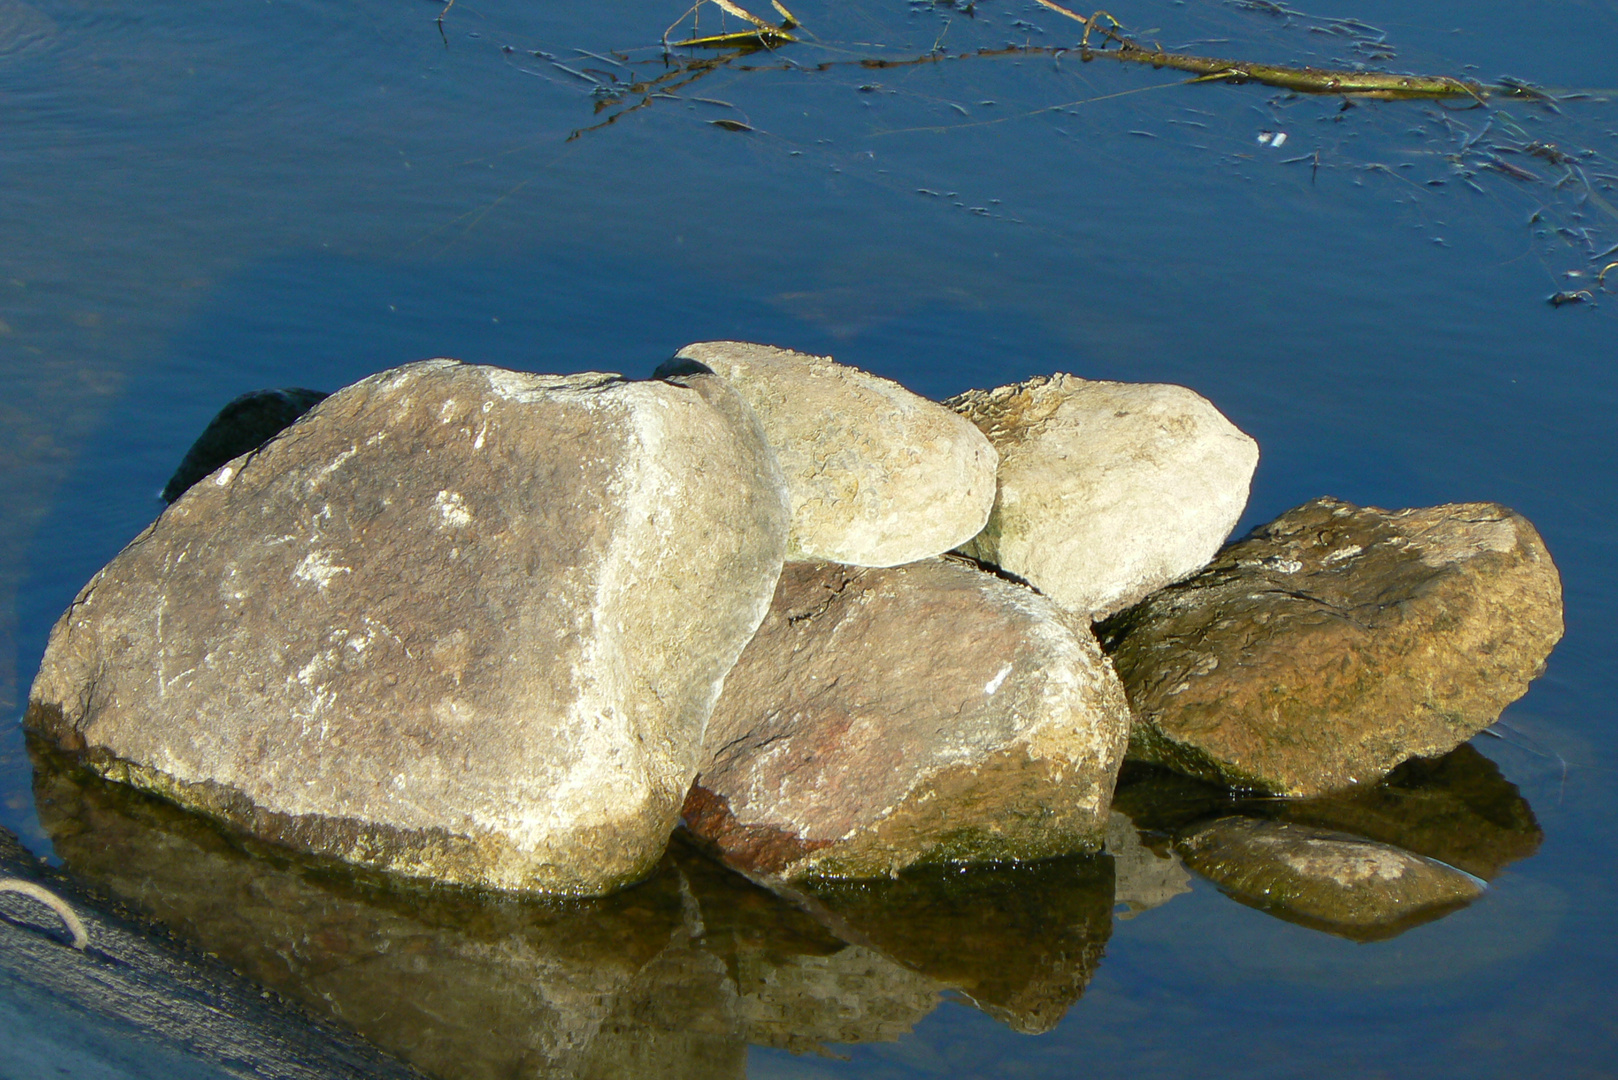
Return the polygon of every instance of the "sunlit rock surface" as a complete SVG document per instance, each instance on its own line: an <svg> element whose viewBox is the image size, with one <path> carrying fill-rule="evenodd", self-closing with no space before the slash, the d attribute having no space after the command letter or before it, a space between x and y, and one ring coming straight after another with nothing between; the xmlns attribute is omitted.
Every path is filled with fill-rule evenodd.
<svg viewBox="0 0 1618 1080"><path fill-rule="evenodd" d="M1524 518L1497 504L1461 504L1392 512L1321 498L1294 509L1227 549L1196 577L1161 591L1098 628L1137 713L1129 756L1229 785L1289 795L1308 795L1375 782L1403 760L1444 754L1491 724L1541 671L1563 628L1560 577L1535 529Z"/></svg>
<svg viewBox="0 0 1618 1080"><path fill-rule="evenodd" d="M438 359L383 372L336 393L257 453L224 466L177 501L82 590L54 629L32 695L27 724L104 772L269 840L409 875L508 889L597 894L641 877L657 863L698 763L701 735L722 680L766 611L786 549L785 489L754 417L728 384L711 374L667 382L630 382L613 375L538 376Z"/></svg>
<svg viewBox="0 0 1618 1080"><path fill-rule="evenodd" d="M909 1031L954 990L1024 1031L1047 1028L1083 991L1107 942L1112 895L1110 860L1094 858L901 876L897 881L862 882L816 895L778 896L675 844L648 880L607 898L563 900L525 899L459 889L402 887L400 879L277 848L234 834L133 789L101 780L35 739L35 796L42 821L68 872L164 921L185 939L441 1080L634 1076L638 1078L742 1077L749 1042L809 1052L827 1044L895 1040Z"/></svg>
<svg viewBox="0 0 1618 1080"><path fill-rule="evenodd" d="M660 371L688 369L694 361L729 379L757 413L786 478L793 508L789 558L828 560L864 566L893 566L945 553L981 530L995 498L997 453L978 430L944 407L909 392L896 383L823 357L762 345L722 341L687 345Z"/></svg>
<svg viewBox="0 0 1618 1080"><path fill-rule="evenodd" d="M1479 879L1442 863L1387 845L1344 833L1307 826L1232 816L1220 819L1185 836L1176 844L1189 866L1243 902L1304 925L1360 940L1385 939L1442 915L1482 895L1484 885Z"/></svg>
<svg viewBox="0 0 1618 1080"><path fill-rule="evenodd" d="M692 831L714 842L727 860L744 869L787 877L877 877L914 863L1040 858L1100 847L1129 717L1121 688L1087 628L1075 625L1043 596L951 557L880 570L819 563L787 563L769 614L730 675L708 726L705 762L685 804L684 817Z"/></svg>
<svg viewBox="0 0 1618 1080"><path fill-rule="evenodd" d="M327 397L327 393L300 388L284 388L248 392L229 401L210 422L192 445L161 493L162 500L172 503L197 482L238 456L251 452L293 423L311 408Z"/></svg>
<svg viewBox="0 0 1618 1080"><path fill-rule="evenodd" d="M998 496L985 530L960 550L1026 580L1072 612L1102 618L1203 567L1226 539L1245 507L1259 447L1202 397L1181 386L1091 381L1060 373L990 390L973 390L945 402L979 427L1000 453Z"/></svg>

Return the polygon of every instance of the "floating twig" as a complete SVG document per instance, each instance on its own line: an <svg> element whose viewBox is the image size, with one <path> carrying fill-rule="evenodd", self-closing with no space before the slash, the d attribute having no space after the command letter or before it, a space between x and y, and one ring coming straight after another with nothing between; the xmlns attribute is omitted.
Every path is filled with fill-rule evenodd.
<svg viewBox="0 0 1618 1080"><path fill-rule="evenodd" d="M1438 99L1468 97L1483 103L1485 89L1479 84L1444 76L1401 75L1372 71L1358 72L1264 64L1191 55L1143 46L1124 35L1119 20L1102 10L1086 18L1050 0L1034 0L1041 5L1081 24L1085 28L1080 47L1084 60L1099 56L1187 72L1196 76L1191 82L1220 81L1236 84L1254 82L1302 93L1341 95L1387 100ZM1103 39L1099 50L1090 47L1092 33ZM1524 90L1524 84L1514 84L1512 90ZM1117 47L1106 49L1107 42Z"/></svg>
<svg viewBox="0 0 1618 1080"><path fill-rule="evenodd" d="M14 892L31 898L47 906L60 917L72 936L72 947L81 951L88 945L88 937L84 925L70 905L55 893L33 882L21 878L0 878L0 892Z"/></svg>

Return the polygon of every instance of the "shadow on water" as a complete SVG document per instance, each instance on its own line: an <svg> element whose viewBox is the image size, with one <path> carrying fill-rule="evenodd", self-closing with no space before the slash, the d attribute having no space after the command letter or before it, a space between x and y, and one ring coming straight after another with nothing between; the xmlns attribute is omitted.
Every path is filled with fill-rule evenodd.
<svg viewBox="0 0 1618 1080"><path fill-rule="evenodd" d="M607 899L550 903L499 898L456 890L418 889L232 837L175 807L92 777L35 742L35 793L41 819L71 873L158 919L255 980L342 1022L386 1050L439 1077L570 1076L743 1076L749 1043L805 1052L827 1044L898 1040L954 992L1022 1032L1051 1028L1085 990L1109 935L1113 888L1110 858L1062 859L1031 866L934 872L819 891L815 918L676 843L648 881Z"/></svg>

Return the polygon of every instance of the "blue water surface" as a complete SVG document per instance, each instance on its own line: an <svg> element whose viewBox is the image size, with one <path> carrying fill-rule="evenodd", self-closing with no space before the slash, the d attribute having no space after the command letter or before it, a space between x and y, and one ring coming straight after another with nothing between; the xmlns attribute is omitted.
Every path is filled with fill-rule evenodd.
<svg viewBox="0 0 1618 1080"><path fill-rule="evenodd" d="M379 369L434 355L550 373L608 369L640 378L688 341L737 337L830 354L936 398L1050 372L1191 385L1258 440L1263 454L1243 529L1321 493L1388 508L1493 499L1535 522L1564 575L1568 630L1545 675L1479 746L1529 800L1546 836L1539 854L1510 868L1474 906L1387 942L1360 945L1268 918L1207 886L1115 926L1094 982L1053 1032L1023 1036L963 1003L947 1003L898 1042L828 1048L824 1056L754 1048L747 1074L762 1077L1604 1077L1618 1072L1614 704L1618 473L1618 269L1596 283L1618 242L1618 4L1355 0L1318 13L1215 0L1137 0L1112 12L1145 40L1236 58L1527 80L1561 97L1438 104L1293 97L1261 86L1189 85L1173 72L1047 51L873 69L857 61L1076 43L1080 28L1031 0L795 2L804 41L738 62L570 139L639 99L611 86L664 73L657 42L684 0L561 5L461 0L446 12L425 0L269 0L227 4L0 0L0 498L0 700L15 719L52 623L85 580L157 514L156 492L214 410L244 389L292 384L331 390ZM0 726L0 822L46 855L19 725ZM1576 169L1527 153L1493 155L1536 180L1490 164L1481 147L1537 143L1571 154ZM1390 56L1368 61L1372 49L1327 16L1374 26Z"/></svg>

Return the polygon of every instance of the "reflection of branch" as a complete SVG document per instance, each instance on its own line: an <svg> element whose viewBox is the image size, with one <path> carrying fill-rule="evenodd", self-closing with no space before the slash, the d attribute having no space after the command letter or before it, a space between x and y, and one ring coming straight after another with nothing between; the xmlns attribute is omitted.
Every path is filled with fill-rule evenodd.
<svg viewBox="0 0 1618 1080"><path fill-rule="evenodd" d="M640 95L640 100L625 106L602 121L573 131L565 141L571 142L584 134L610 126L629 113L645 108L660 94L671 95L673 91L693 84L719 68L727 66L738 57L747 55L756 49L744 49L717 57L684 61L676 68L653 80L631 84L623 90L625 94ZM596 101L596 113L616 105L623 105L623 97L610 97Z"/></svg>

